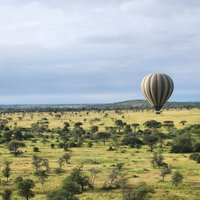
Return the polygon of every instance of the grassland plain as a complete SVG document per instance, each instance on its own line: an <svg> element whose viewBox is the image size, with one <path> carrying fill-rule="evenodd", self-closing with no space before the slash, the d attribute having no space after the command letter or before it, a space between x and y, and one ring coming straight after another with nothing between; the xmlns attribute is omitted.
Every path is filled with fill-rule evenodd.
<svg viewBox="0 0 200 200"><path fill-rule="evenodd" d="M162 182L160 175L160 169L155 168L151 165L150 160L152 154L145 145L142 149L135 149L121 145L119 152L111 151L106 151L111 142L107 142L105 146L100 141L94 144L93 148L88 148L85 143L83 147L77 148L72 148L72 156L69 164L64 165L65 173L59 175L55 173L55 168L58 166L57 161L59 157L63 155L64 151L57 147L52 149L50 143L56 143L56 139L52 139L49 143L44 144L39 140L35 143L26 140L26 146L23 150L23 154L17 157L12 156L4 144L0 144L0 171L2 171L3 165L3 161L7 159L11 160L12 174L7 184L4 184L5 180L1 172L0 177L1 181L0 188L0 192L6 188L12 188L14 192L13 195L13 200L20 200L23 198L18 195L14 181L17 176L22 176L26 178L30 178L34 180L36 184L34 190L36 195L32 200L45 200L48 192L58 187L64 178L69 174L71 169L83 163L83 169L89 174L89 169L94 167L102 171L97 176L95 183L95 189L84 193L78 196L82 200L122 200L122 190L103 191L101 188L104 182L108 179L107 176L112 169L114 164L119 163L124 163L124 167L121 173L128 178L129 182L134 185L140 182L146 182L155 188L155 193L151 198L157 200L173 199L177 199L190 200L200 200L200 164L188 159L189 154L175 154L169 153L167 146L163 151L165 162L172 165L173 170L178 169L183 173L184 177L183 184L175 188L171 183L171 175L166 177L166 181ZM63 127L64 122L69 122L72 128L75 122L83 122L83 128L87 130L93 125L99 126L100 130L104 130L106 126L113 126L116 119L121 119L129 124L138 123L142 126L145 121L153 119L162 122L166 120L172 120L177 128L183 127L179 122L185 119L188 123L184 126L200 123L200 110L196 109L190 110L165 110L161 115L156 115L151 111L138 112L130 111L124 111L120 114L113 111L96 112L94 111L86 112L88 111L74 113L70 112L63 113L61 118L57 119L48 113L33 113L32 118L30 113L3 114L0 119L8 118L12 118L8 126L29 127L33 123L43 118L47 118L49 122L49 128ZM33 174L32 157L35 154L45 157L49 160L50 168L50 175L47 182L43 186ZM40 148L40 152L34 154L33 149L34 145ZM92 122L90 121L95 118L99 118L101 121ZM22 119L18 118L23 115ZM94 160L98 162L90 162Z"/></svg>

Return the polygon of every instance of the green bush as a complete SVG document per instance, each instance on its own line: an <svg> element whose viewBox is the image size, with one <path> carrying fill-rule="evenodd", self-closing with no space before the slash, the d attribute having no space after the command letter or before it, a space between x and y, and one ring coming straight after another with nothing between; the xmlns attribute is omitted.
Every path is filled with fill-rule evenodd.
<svg viewBox="0 0 200 200"><path fill-rule="evenodd" d="M38 147L33 147L33 152L39 152L40 151Z"/></svg>
<svg viewBox="0 0 200 200"><path fill-rule="evenodd" d="M171 147L171 152L174 153L189 153L193 152L192 145L192 139L190 135L191 134L182 134L184 135L180 135L175 138Z"/></svg>
<svg viewBox="0 0 200 200"><path fill-rule="evenodd" d="M150 193L154 193L154 189L150 186L145 183L142 183L137 186L132 188L127 189L124 191L123 200L148 200L150 197Z"/></svg>
<svg viewBox="0 0 200 200"><path fill-rule="evenodd" d="M200 163L200 154L198 153L194 153L192 154L191 154L189 158L192 160L197 161L195 162Z"/></svg>
<svg viewBox="0 0 200 200"><path fill-rule="evenodd" d="M182 173L181 173L178 171L176 171L172 176L172 183L176 186L178 186L181 182L182 184L183 177Z"/></svg>
<svg viewBox="0 0 200 200"><path fill-rule="evenodd" d="M57 189L59 190L56 190L49 192L47 196L48 200L78 200L78 198L76 196L72 195L68 195L68 194L65 190L61 189Z"/></svg>
<svg viewBox="0 0 200 200"><path fill-rule="evenodd" d="M198 141L194 143L193 146L193 152L200 152L200 141Z"/></svg>
<svg viewBox="0 0 200 200"><path fill-rule="evenodd" d="M12 191L10 189L6 189L2 192L4 193L1 193L2 200L11 200Z"/></svg>

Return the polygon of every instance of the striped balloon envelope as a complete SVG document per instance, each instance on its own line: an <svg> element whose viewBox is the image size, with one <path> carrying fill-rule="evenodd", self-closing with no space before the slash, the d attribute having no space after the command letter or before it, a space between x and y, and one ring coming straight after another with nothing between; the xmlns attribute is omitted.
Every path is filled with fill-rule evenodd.
<svg viewBox="0 0 200 200"><path fill-rule="evenodd" d="M143 94L151 105L154 106L155 110L156 110L156 114L160 114L160 110L170 97L172 93L174 88L174 84L172 79L167 75L166 74L154 73L155 74L150 74L144 77L143 81L142 79L141 87Z"/></svg>

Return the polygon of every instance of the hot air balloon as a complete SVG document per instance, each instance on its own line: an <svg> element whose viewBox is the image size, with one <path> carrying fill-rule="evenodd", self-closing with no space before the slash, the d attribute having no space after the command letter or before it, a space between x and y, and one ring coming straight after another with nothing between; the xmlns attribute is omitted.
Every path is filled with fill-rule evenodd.
<svg viewBox="0 0 200 200"><path fill-rule="evenodd" d="M153 74L152 74L145 76L143 80L142 79L141 87L143 94L151 105L154 106L155 110L156 110L156 114L160 114L160 110L170 97L172 93L174 88L174 84L172 79L167 75L165 74L155 73Z"/></svg>

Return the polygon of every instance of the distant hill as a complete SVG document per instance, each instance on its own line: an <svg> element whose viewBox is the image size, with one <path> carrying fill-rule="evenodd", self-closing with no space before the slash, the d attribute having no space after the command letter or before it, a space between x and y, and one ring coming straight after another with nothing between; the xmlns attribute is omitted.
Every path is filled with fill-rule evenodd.
<svg viewBox="0 0 200 200"><path fill-rule="evenodd" d="M34 112L36 111L41 112L48 111L52 112L69 111L91 110L95 109L96 110L113 110L134 109L151 109L152 107L147 101L143 100L131 100L127 101L113 103L103 104L41 104L31 105L27 104L23 105L0 105L0 111L3 112ZM200 102L169 102L163 107L166 108L188 108L186 109L193 108L200 108Z"/></svg>
<svg viewBox="0 0 200 200"><path fill-rule="evenodd" d="M92 107L100 109L149 109L153 107L145 100L129 100L127 101L119 102L107 104L97 104L91 105L88 107ZM165 104L164 108L200 108L200 102L169 102Z"/></svg>

